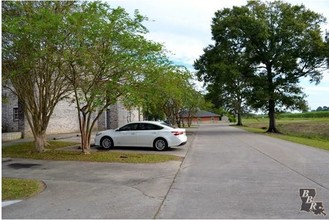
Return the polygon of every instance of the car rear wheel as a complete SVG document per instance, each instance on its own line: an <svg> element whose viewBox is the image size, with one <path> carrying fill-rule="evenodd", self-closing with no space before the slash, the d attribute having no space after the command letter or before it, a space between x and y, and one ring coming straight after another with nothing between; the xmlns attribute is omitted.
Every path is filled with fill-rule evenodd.
<svg viewBox="0 0 329 220"><path fill-rule="evenodd" d="M153 146L156 150L161 151L166 150L168 148L168 144L166 140L162 138L159 138L155 140Z"/></svg>
<svg viewBox="0 0 329 220"><path fill-rule="evenodd" d="M103 147L105 149L109 149L113 147L113 140L109 137L103 137L101 140L101 144L100 142L101 147Z"/></svg>

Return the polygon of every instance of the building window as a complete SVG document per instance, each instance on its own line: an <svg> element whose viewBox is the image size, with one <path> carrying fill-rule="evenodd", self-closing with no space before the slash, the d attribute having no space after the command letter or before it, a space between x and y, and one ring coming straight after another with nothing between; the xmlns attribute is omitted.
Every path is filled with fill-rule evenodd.
<svg viewBox="0 0 329 220"><path fill-rule="evenodd" d="M13 108L13 119L14 121L18 121L19 119L19 113L18 108Z"/></svg>

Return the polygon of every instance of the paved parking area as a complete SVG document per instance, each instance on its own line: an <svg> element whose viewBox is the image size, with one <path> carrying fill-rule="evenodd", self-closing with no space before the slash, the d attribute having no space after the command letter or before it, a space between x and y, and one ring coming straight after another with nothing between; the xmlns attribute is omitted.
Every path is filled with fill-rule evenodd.
<svg viewBox="0 0 329 220"><path fill-rule="evenodd" d="M69 218L73 219L78 218L82 219L109 218L153 218L169 189L180 165L180 161L173 161L164 163L152 164L133 164L80 162L31 160L13 159L12 161L4 162L2 165L3 176L22 178L31 178L43 180L48 187L43 192L36 196L23 201L3 208L2 213L2 218L29 218L27 219L39 218L43 219L50 218L64 219Z"/></svg>
<svg viewBox="0 0 329 220"><path fill-rule="evenodd" d="M43 192L36 196L2 208L2 218L55 218L59 219L72 218L88 219L103 218L154 218L166 195L181 165L181 161L171 161L163 163L149 164L100 163L86 162L52 161L13 159L7 158L2 160L2 175L6 177L27 178L40 179L48 186ZM188 144L178 148L174 148L164 152L158 152L150 148L114 148L113 151L117 151L145 153L171 154L183 157L185 156L194 138L194 134L188 135ZM78 136L70 134L68 135L56 135L57 140L69 141L80 141ZM67 150L78 150L77 146L68 148ZM92 151L103 150L92 146Z"/></svg>

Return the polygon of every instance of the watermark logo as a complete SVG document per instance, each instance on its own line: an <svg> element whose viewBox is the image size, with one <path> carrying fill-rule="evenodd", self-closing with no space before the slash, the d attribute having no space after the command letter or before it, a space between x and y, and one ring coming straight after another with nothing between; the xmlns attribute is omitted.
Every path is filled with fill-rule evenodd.
<svg viewBox="0 0 329 220"><path fill-rule="evenodd" d="M300 197L302 201L301 210L302 211L312 212L313 214L318 215L322 215L320 214L326 215L323 204L322 202L316 201L314 199L316 194L316 190L314 189L300 189Z"/></svg>

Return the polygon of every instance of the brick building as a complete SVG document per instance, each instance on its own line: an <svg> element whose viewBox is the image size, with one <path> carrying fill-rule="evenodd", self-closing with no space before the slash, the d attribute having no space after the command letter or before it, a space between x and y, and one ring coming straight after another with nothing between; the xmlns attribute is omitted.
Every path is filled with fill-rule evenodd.
<svg viewBox="0 0 329 220"><path fill-rule="evenodd" d="M2 133L15 132L20 132L22 137L32 137L32 132L24 115L22 103L19 103L17 96L13 94L10 90L2 88ZM49 122L47 130L47 134L69 133L74 132L79 132L79 127L78 114L75 103L73 103L63 100L57 104ZM128 122L143 120L143 117L141 113L138 109L127 110L120 101L115 104L110 106L99 118L94 129L97 130L112 129L123 125Z"/></svg>
<svg viewBox="0 0 329 220"><path fill-rule="evenodd" d="M205 124L216 123L220 121L220 115L208 111L202 110L200 110L194 114L191 118L192 122L192 124L196 125L199 124ZM183 113L181 117L183 118L185 124L188 124L188 117L187 113Z"/></svg>

